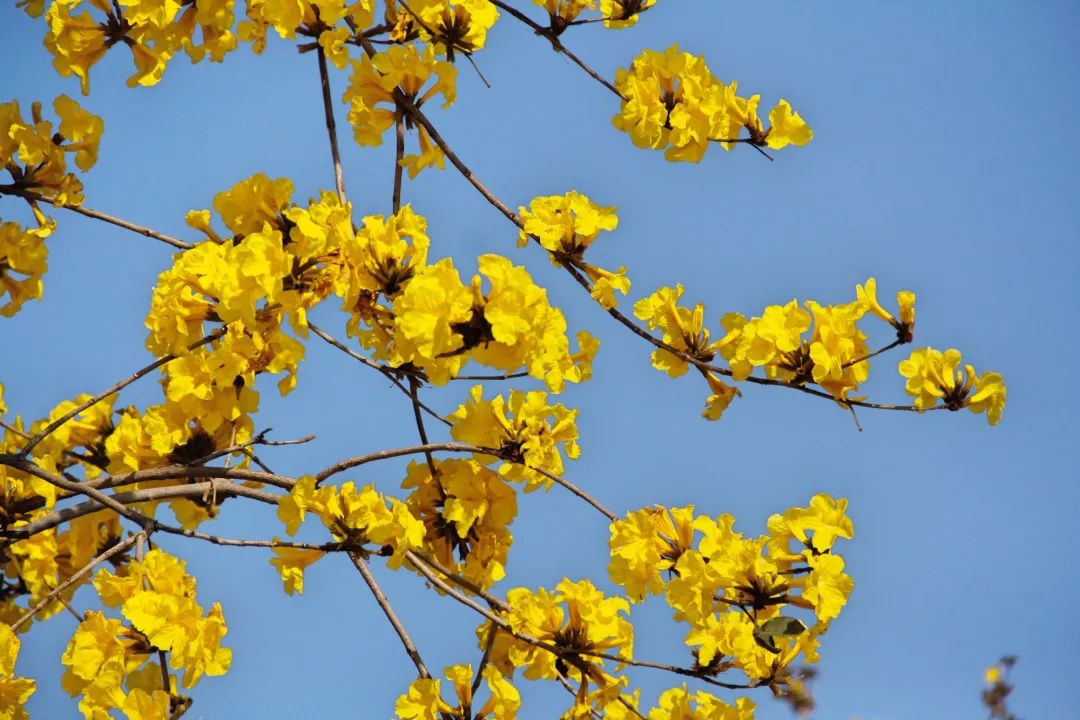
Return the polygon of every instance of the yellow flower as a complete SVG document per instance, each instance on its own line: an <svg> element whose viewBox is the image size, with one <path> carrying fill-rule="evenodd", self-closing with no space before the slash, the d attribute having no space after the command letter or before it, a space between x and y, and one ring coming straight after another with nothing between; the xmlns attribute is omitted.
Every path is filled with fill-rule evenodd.
<svg viewBox="0 0 1080 720"><path fill-rule="evenodd" d="M353 71L343 99L350 107L347 116L353 128L355 141L362 146L376 146L381 144L384 132L394 124L398 111L395 94L400 93L419 108L439 93L444 97L443 107L448 108L456 98L456 68L448 62L436 60L434 48L429 45L422 53L412 45L404 46L394 45L370 58L363 56L352 63ZM410 171L410 177L414 177L420 169L434 164L442 168L442 152L431 140L423 126L416 126L422 153L403 157L402 162ZM436 81L425 91L421 92L433 75ZM413 128L411 116L403 119L409 129Z"/></svg>
<svg viewBox="0 0 1080 720"><path fill-rule="evenodd" d="M567 24L575 19L585 9L595 9L595 0L533 0L533 3L545 9L551 19L553 28L561 27L565 29Z"/></svg>
<svg viewBox="0 0 1080 720"><path fill-rule="evenodd" d="M812 362L810 375L814 382L822 386L837 398L845 397L867 379L870 363L864 359L869 353L865 335L856 324L866 310L866 306L857 301L849 304L832 306L822 306L813 301L807 301L806 305L812 312L814 319L814 332L809 345L809 357ZM780 368L777 376L794 381L800 381L798 365L794 367Z"/></svg>
<svg viewBox="0 0 1080 720"><path fill-rule="evenodd" d="M15 667L21 642L7 623L0 623L0 716L7 720L25 720L29 717L23 706L36 690L35 680L15 676Z"/></svg>
<svg viewBox="0 0 1080 720"><path fill-rule="evenodd" d="M495 473L472 460L449 459L435 462L437 476L433 480L427 463L410 463L402 487L415 489L406 501L411 513L423 522L425 529L423 549L443 566L462 574L467 579L485 589L504 577L506 560L513 540L509 527L517 512L516 492Z"/></svg>
<svg viewBox="0 0 1080 720"><path fill-rule="evenodd" d="M669 509L659 505L629 513L625 520L617 520L611 524L609 544L611 560L607 569L611 580L625 589L629 600L635 603L643 601L647 594L661 594L666 586L661 573L672 570L684 552L690 549L694 540L693 506Z"/></svg>
<svg viewBox="0 0 1080 720"><path fill-rule="evenodd" d="M263 231L266 224L280 228L280 219L284 210L289 207L294 184L287 178L272 179L263 173L258 173L238 183L228 190L220 192L214 196L213 204L227 228L237 236Z"/></svg>
<svg viewBox="0 0 1080 720"><path fill-rule="evenodd" d="M524 392L513 390L507 400L501 394L489 401L482 399L483 387L477 384L470 392L470 400L448 417L452 420L451 435L459 441L497 450L503 461L497 472L511 481L524 480L526 493L541 487L548 489L553 481L537 470L559 477L563 472L562 450L573 460L581 454L577 443L576 410L569 410L561 404L547 405L547 393L538 391ZM474 457L478 462L489 463L499 460L488 455L478 454Z"/></svg>
<svg viewBox="0 0 1080 720"><path fill-rule="evenodd" d="M41 299L43 291L42 278L47 270L47 250L44 240L51 232L51 228L43 229L25 229L15 222L0 223L0 303L0 316L12 317L27 300Z"/></svg>
<svg viewBox="0 0 1080 720"><path fill-rule="evenodd" d="M226 53L233 51L237 46L237 37L232 31L235 20L234 0L201 0L184 6L174 25L175 31L183 48L193 63L198 63L208 54L213 62L222 62ZM194 39L196 28L200 31L202 42L198 45Z"/></svg>
<svg viewBox="0 0 1080 720"><path fill-rule="evenodd" d="M925 410L937 406L937 401L941 400L944 407L953 411L966 407L975 413L986 412L989 424L993 425L999 422L1005 405L1006 389L1001 374L990 372L984 373L980 376L970 364L964 365L964 369L960 371L961 355L955 348L943 352L929 347L912 351L909 358L899 363L899 373L907 379L905 390L915 399L914 406Z"/></svg>
<svg viewBox="0 0 1080 720"><path fill-rule="evenodd" d="M422 369L433 384L443 384L456 375L469 359L509 374L524 367L531 376L544 380L552 391L560 392L565 381L578 382L582 379L582 367L591 360L587 355L571 354L565 318L562 312L548 303L546 291L535 284L524 268L514 266L506 258L496 255L483 255L478 258L480 272L490 282L490 291L483 293L483 277L474 275L469 288L463 286L450 258L427 266L411 277L403 292L394 301L393 351L388 358L395 366L410 362Z"/></svg>
<svg viewBox="0 0 1080 720"><path fill-rule="evenodd" d="M711 136L715 139L737 139L741 129L746 128L749 137L744 140L757 147L769 147L773 149L781 149L789 145L803 146L809 143L813 137L812 131L798 113L793 112L789 103L782 99L769 113L770 127L765 129L758 115L759 95L754 95L747 99L736 95L737 83L733 82L725 90L726 109L728 117L727 134ZM727 151L735 147L733 142L720 142Z"/></svg>
<svg viewBox="0 0 1080 720"><path fill-rule="evenodd" d="M719 352L728 362L735 380L742 380L749 376L754 367L769 366L783 367L798 375L805 374L804 365L809 358L801 358L802 336L811 325L811 314L800 307L795 299L783 306L774 305L766 308L761 317L755 317L747 321L743 316L736 313L729 313L720 320L727 333L719 345Z"/></svg>
<svg viewBox="0 0 1080 720"><path fill-rule="evenodd" d="M601 0L601 11L605 27L619 29L630 27L637 23L639 14L655 5L656 0Z"/></svg>
<svg viewBox="0 0 1080 720"><path fill-rule="evenodd" d="M452 261L447 258L419 270L411 279L401 294L394 300L393 309L394 316L393 335L395 351L400 357L399 363L412 362L423 369L433 383L443 384L456 374L468 358L462 349L466 341L464 334L473 314L473 295L462 283ZM484 328L476 327L477 337L468 340L480 340L479 334Z"/></svg>
<svg viewBox="0 0 1080 720"><path fill-rule="evenodd" d="M584 272L594 282L590 293L605 309L616 308L615 290L626 295L630 288L630 280L625 276L626 268L621 266L615 273L583 261L585 251L601 232L615 229L618 223L614 207L601 207L576 191L570 191L564 196L535 197L528 208L518 208L524 227L519 236L519 246L525 246L530 236L536 237L549 254L551 262L556 266L567 264Z"/></svg>
<svg viewBox="0 0 1080 720"><path fill-rule="evenodd" d="M399 697L395 705L396 716L402 720L438 720L439 707L441 703L440 690L441 681L437 679L431 679L419 678L411 683L407 693Z"/></svg>
<svg viewBox="0 0 1080 720"><path fill-rule="evenodd" d="M860 284L856 286L858 302L862 303L868 311L893 326L897 332L897 339L902 343L911 342L914 328L914 314L915 294L910 291L899 291L896 295L900 318L895 317L879 303L876 294L876 278L869 278L864 286Z"/></svg>
<svg viewBox="0 0 1080 720"><path fill-rule="evenodd" d="M456 51L468 55L484 47L487 33L499 17L496 7L488 0L418 0L415 5L410 5L419 17L419 31L422 38L433 46L439 54L445 55L450 62L454 61Z"/></svg>
<svg viewBox="0 0 1080 720"><path fill-rule="evenodd" d="M977 413L986 411L989 424L994 425L999 422L1005 405L1006 397L1006 389L1002 376L993 372L985 372L974 379L974 392L968 400L968 406L971 411ZM969 368L968 372L974 375L974 371Z"/></svg>
<svg viewBox="0 0 1080 720"><path fill-rule="evenodd" d="M179 2L152 3L126 2L114 5L102 0L91 0L90 4L106 16L98 21L87 11L77 18L71 15L72 4L60 2L51 4L45 16L50 30L44 40L46 47L53 56L53 66L63 78L74 75L80 79L82 94L89 94L89 71L104 55L111 46L123 44L130 49L137 70L126 82L131 88L137 84L147 86L156 84L160 79L170 58L176 49L174 31L171 25L181 6Z"/></svg>
<svg viewBox="0 0 1080 720"><path fill-rule="evenodd" d="M395 706L396 716L402 720L439 720L444 717L465 718L472 720L515 720L520 704L520 697L516 689L492 666L485 667L482 676L486 681L491 697L481 706L474 701L472 686L473 680L472 665L451 665L444 669L444 674L453 686L456 702L446 702L441 695L442 680L420 678L411 683L408 691L399 697Z"/></svg>
<svg viewBox="0 0 1080 720"><path fill-rule="evenodd" d="M739 698L734 706L727 704L705 691L690 694L685 684L680 688L672 688L661 694L657 706L648 713L648 720L753 720L755 704L747 698Z"/></svg>
<svg viewBox="0 0 1080 720"><path fill-rule="evenodd" d="M729 118L725 103L725 88L711 73L702 58L679 51L678 45L673 45L662 53L646 50L633 61L629 70L617 69L615 85L623 97L619 113L612 121L616 128L628 133L637 147L667 148L665 156L668 160L698 162L702 158L711 138L727 137Z"/></svg>
<svg viewBox="0 0 1080 720"><path fill-rule="evenodd" d="M806 552L806 561L811 571L805 578L802 588L801 598L812 605L819 620L824 623L838 617L850 594L854 587L854 580L843 571L845 566L844 559L837 555L828 554L816 555Z"/></svg>
<svg viewBox="0 0 1080 720"><path fill-rule="evenodd" d="M324 556L325 552L318 550L302 549L286 547L272 547L275 557L269 561L278 571L284 583L285 592L290 595L303 593L304 583L304 571L312 564Z"/></svg>
<svg viewBox="0 0 1080 720"><path fill-rule="evenodd" d="M530 235L536 237L544 248L551 253L580 256L602 231L612 231L618 226L618 220L615 207L601 207L585 196L575 191L571 191L561 196L536 197L532 200L528 209L521 207L519 211L524 227L519 236L518 246L524 247Z"/></svg>
<svg viewBox="0 0 1080 720"><path fill-rule="evenodd" d="M683 286L679 284L674 287L662 287L651 295L635 303L634 316L646 322L648 329L661 329L663 343L705 362L710 362L719 346L711 341L709 331L704 326L704 306L699 303L692 310L678 305L678 301L683 293ZM652 352L652 366L666 372L672 378L680 376L688 370L687 361L665 349L657 349Z"/></svg>
<svg viewBox="0 0 1080 720"><path fill-rule="evenodd" d="M769 548L770 557L776 561L794 561L803 557L803 550L809 550L813 556L829 552L838 538L851 539L854 534L854 525L846 513L848 502L845 498L834 500L830 495L822 493L813 497L808 508L793 507L781 514L774 514L768 520L767 526L770 535ZM793 553L790 547L791 541L797 541L801 546Z"/></svg>
<svg viewBox="0 0 1080 720"><path fill-rule="evenodd" d="M633 649L633 627L623 614L629 612L629 603L622 597L606 597L587 580L575 582L565 579L556 586L553 594L542 588L534 592L526 588L514 588L507 593L508 621L515 631L543 641L559 649L559 655L513 638L492 653L496 666L523 667L526 679L555 679L560 675L568 677L580 684L593 683L599 688L618 687L618 680L603 670L607 661L585 653L601 653L631 658Z"/></svg>

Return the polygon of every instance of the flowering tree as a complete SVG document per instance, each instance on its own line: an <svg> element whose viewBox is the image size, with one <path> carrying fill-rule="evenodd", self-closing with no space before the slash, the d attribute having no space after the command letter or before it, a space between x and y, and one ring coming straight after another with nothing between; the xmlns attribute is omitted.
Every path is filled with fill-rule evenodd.
<svg viewBox="0 0 1080 720"><path fill-rule="evenodd" d="M760 97L715 77L704 59L678 49L643 50L608 80L563 44L570 30L594 23L615 31L645 21L656 0L534 0L534 6L491 0L298 0L290 2L207 0L161 3L31 0L17 4L46 23L44 42L61 77L75 76L88 96L92 68L105 54L130 51L135 69L128 85L155 85L174 59L223 61L243 42L259 53L273 34L317 58L332 171L317 198L295 198L292 181L255 173L212 195L212 208L188 212L186 241L85 206L82 178L95 164L105 120L66 95L22 109L16 101L0 105L0 155L8 176L0 187L6 203L28 207L32 220L0 222L0 313L9 317L43 295L49 239L72 211L174 247L173 264L156 278L146 316L146 347L157 359L108 388L61 403L44 419L27 421L1 404L0 520L3 548L1 712L20 718L36 684L15 671L21 632L67 609L80 620L62 657L65 687L86 717L177 718L192 706L200 680L230 670L225 608L200 602L183 560L157 546L161 536L271 550L286 593L303 593L305 568L343 554L366 583L416 669L416 681L396 690L398 718L507 720L527 714L530 682L556 682L567 689L565 718L749 719L760 696L774 695L800 711L811 706L808 683L830 624L840 616L855 583L846 573L842 545L855 535L845 499L820 494L770 517L763 528L737 530L732 515L701 515L692 507L653 506L616 513L567 472L566 461L579 457L577 412L556 396L590 378L599 343L586 329L575 330L527 268L499 254L484 254L462 269L432 246L421 200L402 204L404 180L449 165L509 222L508 237L571 277L603 312L649 347L653 367L671 377L701 375L706 420L717 421L739 399L741 384L767 385L820 398L823 412L895 411L970 410L998 423L1007 397L1000 374L976 371L955 349L916 348L897 365L911 404L881 404L861 394L874 358L915 341L915 293L905 290L883 304L871 277L843 304L789 301L744 314L684 303L681 283L649 290L630 304L632 261L611 270L594 263L588 250L618 227L617 198L590 198L578 192L535 197L515 211L488 188L438 131L433 99L445 110L455 103L459 72L472 67L496 21L522 23L611 94L614 128L673 162L723 162L720 151L758 153L764 163L813 141L811 127L785 99L759 113ZM296 477L274 472L259 456L260 448L308 442L272 438L256 410L271 375L281 396L296 388L298 366L311 342L325 342L396 387L415 419L415 435L397 447L325 462ZM610 527L608 578L565 579L553 587L503 587L519 495L557 486L596 511ZM459 664L431 669L378 584L372 564L416 574L435 603L457 603L475 612L476 647L462 648ZM386 212L355 218L345 185L336 123L342 113L359 146L395 145ZM660 663L635 654L631 607L653 595L664 599L686 640L682 663ZM234 539L213 534L211 521L237 503L274 505L265 537ZM398 489L344 480L354 467L414 456ZM672 686L652 704L633 687L637 667L671 674ZM146 407L119 404L126 386L157 373L161 400ZM460 386L458 409L442 414L423 401L425 388ZM308 315L326 300L341 307L343 334L318 327ZM82 586L91 586L102 608L81 610L71 601ZM344 94L331 92L331 68L348 72ZM877 348L869 343L874 323L892 338ZM317 542L291 541L302 527L323 537Z"/></svg>

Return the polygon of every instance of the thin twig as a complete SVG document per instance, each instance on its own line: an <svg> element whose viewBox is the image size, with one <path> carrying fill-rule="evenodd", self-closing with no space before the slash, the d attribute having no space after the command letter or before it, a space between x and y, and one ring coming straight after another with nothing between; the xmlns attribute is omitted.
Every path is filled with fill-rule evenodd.
<svg viewBox="0 0 1080 720"><path fill-rule="evenodd" d="M52 511L25 524L8 528L0 534L8 542L16 542L53 528L71 520L100 511L107 507L115 509L112 505L100 502L95 498L79 504ZM198 499L211 489L211 482L203 482L144 489L104 496L109 502L123 506L152 501L171 499ZM280 496L257 489L231 483L217 481L216 490L219 497L246 497L275 506ZM155 528L160 527L162 523L125 508L127 512L121 513L143 526L148 522ZM8 464L3 462L5 456L0 456L0 464ZM87 487L87 494L92 490Z"/></svg>
<svg viewBox="0 0 1080 720"><path fill-rule="evenodd" d="M402 161L404 154L404 132L402 112L400 109L396 109L394 114L396 143L395 148L395 160L393 180L392 205L393 213L397 213L400 208L403 170Z"/></svg>
<svg viewBox="0 0 1080 720"><path fill-rule="evenodd" d="M475 676L471 686L471 691L474 696L477 693L482 680L484 671L490 659L496 632L496 626L492 625L488 631L483 652L480 660L478 664Z"/></svg>
<svg viewBox="0 0 1080 720"><path fill-rule="evenodd" d="M533 20L520 11L501 0L491 0L492 4L504 10L521 22L533 29L534 33L547 39L555 51L561 53L577 65L590 76L621 99L626 99L612 83L594 70L567 48L563 44L552 28L543 26Z"/></svg>
<svg viewBox="0 0 1080 720"><path fill-rule="evenodd" d="M192 249L195 245L157 231L81 205L70 205L60 203L53 199L39 193L28 190L16 188L12 186L0 185L0 195L7 194L24 198L29 201L37 201L44 202L58 208L62 208L90 218L102 221L162 242L182 250Z"/></svg>
<svg viewBox="0 0 1080 720"><path fill-rule="evenodd" d="M859 364L884 353L900 345L905 343L905 339L899 338L885 346L864 356L845 363L841 366L844 369Z"/></svg>
<svg viewBox="0 0 1080 720"><path fill-rule="evenodd" d="M526 465L525 466L568 490L573 494L586 502L597 510L612 522L617 521L617 516L589 494L566 479L542 469Z"/></svg>
<svg viewBox="0 0 1080 720"><path fill-rule="evenodd" d="M381 373L389 380L402 392L411 398L408 388L397 378L395 369L377 363L353 351L344 344L318 327L309 322L308 325L309 329L326 342L352 358ZM422 409L434 418L447 425L452 423L424 404L420 403Z"/></svg>
<svg viewBox="0 0 1080 720"><path fill-rule="evenodd" d="M88 563L54 588L51 592L10 625L12 630L16 630L40 611L47 606L58 596L68 588L77 583L99 565L124 552L131 548L143 534L141 531L117 543L95 557Z"/></svg>
<svg viewBox="0 0 1080 720"><path fill-rule="evenodd" d="M524 371L514 373L495 375L457 375L449 379L455 381L471 380L474 381L502 381L529 377L529 373Z"/></svg>
<svg viewBox="0 0 1080 720"><path fill-rule="evenodd" d="M420 406L420 401L418 395L419 381L410 375L409 380L410 399L411 398L415 422L422 445L426 447L430 444L423 421L423 417ZM438 472L432 454L430 450L425 450L424 453L431 477L434 482L438 483Z"/></svg>
<svg viewBox="0 0 1080 720"><path fill-rule="evenodd" d="M99 394L82 403L49 424L33 436L20 451L19 455L24 458L30 455L33 450L43 439L77 415L106 398L114 394L158 368L178 358L178 355L169 354L138 370L128 377ZM188 351L192 351L221 337L227 331L227 326L222 326L188 347Z"/></svg>
<svg viewBox="0 0 1080 720"><path fill-rule="evenodd" d="M349 557L361 575L401 641L408 655L413 662L422 678L427 678L431 677L415 645L389 603L363 558L355 552L350 552Z"/></svg>
<svg viewBox="0 0 1080 720"><path fill-rule="evenodd" d="M365 464L376 461L409 455L440 451L470 453L484 452L484 450L475 446L458 443L436 443L381 451L360 456L344 459L314 474L316 485L320 484L328 478L337 473ZM487 454L498 457L496 450L490 450Z"/></svg>
<svg viewBox="0 0 1080 720"><path fill-rule="evenodd" d="M275 441L267 440L265 436L273 429L268 427L258 433L246 442L231 445L226 448L214 452L208 455L186 464L194 466L204 465L223 456L230 456L236 453L242 453L253 445L278 446L284 446L304 444L312 441L317 437L313 434L298 439Z"/></svg>
<svg viewBox="0 0 1080 720"><path fill-rule="evenodd" d="M346 203L345 187L333 109L333 103L330 90L328 69L324 49L320 44L317 48L317 53L325 118L326 125L329 138L332 157L336 191L338 196L339 202L343 207Z"/></svg>

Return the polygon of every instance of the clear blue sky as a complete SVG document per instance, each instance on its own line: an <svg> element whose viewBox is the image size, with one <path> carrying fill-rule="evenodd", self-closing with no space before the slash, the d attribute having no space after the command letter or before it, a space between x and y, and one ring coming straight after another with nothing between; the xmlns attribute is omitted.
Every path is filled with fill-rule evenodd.
<svg viewBox="0 0 1080 720"><path fill-rule="evenodd" d="M748 534L763 531L765 518L822 491L849 498L857 534L845 552L857 588L823 643L817 694L820 718L979 718L982 670L1004 652L1019 654L1013 707L1028 719L1074 716L1080 582L1076 569L1078 313L1078 54L1080 13L1074 3L810 2L742 3L662 0L633 31L574 28L564 40L609 78L642 48L663 49L673 42L705 57L716 76L762 93L764 104L787 97L815 129L812 145L780 152L772 164L745 148L727 155L713 147L700 165L670 164L611 128L615 99L509 17L499 22L478 61L493 87L489 90L463 65L457 106L431 118L490 188L511 205L573 189L620 208L620 227L594 249L601 265L628 264L636 297L679 280L707 307L714 332L724 311L752 312L793 297L847 302L856 284L875 274L886 298L902 287L918 292L917 343L959 348L978 368L1005 374L1010 402L998 428L971 414L862 413L863 433L832 404L780 389L749 387L718 424L699 419L704 387L689 377L674 382L649 367L647 346L613 323L535 250L515 248L515 230L452 171L426 173L405 187L405 199L429 219L434 257L500 252L529 267L577 329L585 326L603 341L594 382L568 390L562 401L581 408L582 459L569 465L568 477L620 512L654 503L695 504L704 513L732 512ZM264 58L234 53L224 65L172 63L156 88L129 90L130 56L118 47L93 69L88 107L106 118L100 162L87 177L87 204L186 238L184 212L210 206L213 194L258 171L293 179L300 199L332 186L315 60L272 38ZM190 561L203 603L223 602L235 664L227 677L204 679L194 692L193 718L386 717L415 672L356 574L343 558L327 558L311 569L304 597L287 598L263 550L226 549L170 538L162 545ZM170 264L170 247L59 211L43 301L0 323L0 375L12 410L34 419L76 393L99 391L146 362L143 324L154 276ZM268 381L256 424L284 438L317 433L316 443L265 454L276 471L299 474L340 457L414 442L410 407L382 379L312 339L296 393L281 401ZM595 513L556 490L522 499L507 583L553 586L563 575L604 577L606 529ZM470 638L475 619L427 591L415 576L379 569L377 574L432 667L477 660ZM78 97L78 82L56 77L40 39L45 28L7 3L0 12L0 101ZM19 670L40 683L29 708L36 718L73 716L74 705L59 688L59 657L74 624L61 615L26 635ZM389 212L392 158L386 149L359 149L344 136L344 176L358 215ZM661 605L634 607L640 657L676 660L683 628L669 622ZM229 502L211 530L229 536L267 537L281 531L269 510ZM892 354L876 363L869 389L880 401L904 400ZM561 692L541 692L521 717L548 719L566 704ZM394 493L401 465L384 465L350 475ZM121 404L156 402L160 389L148 380L125 392ZM664 674L634 674L648 697L673 684ZM449 412L466 392L459 384L428 397ZM764 691L756 695L762 719L788 716ZM339 334L344 323L331 301L316 317ZM3 199L3 218L25 217L17 202Z"/></svg>

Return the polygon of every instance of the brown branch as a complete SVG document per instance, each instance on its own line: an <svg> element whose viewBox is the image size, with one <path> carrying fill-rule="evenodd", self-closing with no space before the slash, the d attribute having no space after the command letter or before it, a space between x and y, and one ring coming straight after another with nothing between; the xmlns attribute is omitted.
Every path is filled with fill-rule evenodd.
<svg viewBox="0 0 1080 720"><path fill-rule="evenodd" d="M36 446L46 437L80 413L121 390L156 369L180 357L170 354L156 360L152 363L136 371L127 378L117 383L101 393L78 405L72 410L50 423L30 439L19 453L20 457L28 457ZM188 347L188 350L194 350L219 338L226 332L227 326L223 326Z"/></svg>
<svg viewBox="0 0 1080 720"><path fill-rule="evenodd" d="M126 539L117 543L94 558L84 566L58 585L40 601L21 616L10 626L12 630L16 630L49 604L68 588L77 583L102 563L129 549L140 537L144 537L144 533L140 532L130 536Z"/></svg>
<svg viewBox="0 0 1080 720"><path fill-rule="evenodd" d="M540 468L524 465L526 467L536 472L549 479L568 490L573 494L583 500L597 510L612 522L617 521L617 516L589 494L569 481L561 477Z"/></svg>
<svg viewBox="0 0 1080 720"><path fill-rule="evenodd" d="M236 453L241 453L246 455L245 451L254 445L277 446L284 446L305 444L316 439L314 434L297 439L276 441L267 440L265 436L274 429L268 427L258 433L246 442L231 445L226 448L216 451L185 465L200 466L224 456L230 456Z"/></svg>
<svg viewBox="0 0 1080 720"><path fill-rule="evenodd" d="M343 207L346 203L345 187L333 109L333 103L330 90L328 69L324 50L322 46L318 45L317 54L326 126L329 137L333 166L336 190L339 202Z"/></svg>
<svg viewBox="0 0 1080 720"><path fill-rule="evenodd" d="M72 493L83 494L95 500L101 505L110 509L140 525L143 529L152 528L156 521L125 506L109 496L96 489L63 477L53 475L20 455L8 454L0 454L0 465L5 465L42 479L50 484L68 491ZM19 530L27 526L20 526Z"/></svg>
<svg viewBox="0 0 1080 720"><path fill-rule="evenodd" d="M436 451L472 453L480 452L497 457L497 452L493 450L487 452L483 449L475 446L457 443L437 443L380 451L360 456L344 459L320 471L314 475L317 486L334 474L365 464L376 461L414 454L426 453Z"/></svg>
<svg viewBox="0 0 1080 720"><path fill-rule="evenodd" d="M529 373L525 371L510 374L494 375L457 375L449 379L455 381L469 380L474 381L502 381L529 377Z"/></svg>
<svg viewBox="0 0 1080 720"><path fill-rule="evenodd" d="M452 581L461 588L482 598L492 609L496 609L502 612L509 612L509 606L498 598L488 593L474 583L455 572L446 568L429 556L419 551L411 550L406 552L406 556L415 564L418 560Z"/></svg>
<svg viewBox="0 0 1080 720"><path fill-rule="evenodd" d="M862 357L850 361L843 364L841 368L845 369L871 359L905 343L905 339L899 338L885 346Z"/></svg>
<svg viewBox="0 0 1080 720"><path fill-rule="evenodd" d="M402 113L400 109L395 108L394 116L396 141L395 150L395 161L393 181L392 204L392 209L395 214L399 211L401 202L402 177L403 173L402 161L404 154L404 131Z"/></svg>
<svg viewBox="0 0 1080 720"><path fill-rule="evenodd" d="M373 361L355 352L338 340L313 324L309 322L308 327L318 336L326 342L352 358L381 373L402 392L411 398L410 390L396 377L397 370ZM421 402L420 407L432 417L447 425L452 424L448 420Z"/></svg>
<svg viewBox="0 0 1080 720"><path fill-rule="evenodd" d="M410 396L412 403L414 418L420 440L423 446L428 446L430 444L423 421L418 394L419 381L410 375L409 383ZM431 477L434 482L438 483L438 472L432 454L430 450L425 450L424 453Z"/></svg>
<svg viewBox="0 0 1080 720"><path fill-rule="evenodd" d="M59 203L54 199L36 192L7 185L0 185L0 195L7 194L25 199L31 202L44 202L58 208L62 208L90 218L102 221L162 242L182 250L192 249L196 245L151 229L81 205L69 205Z"/></svg>
<svg viewBox="0 0 1080 720"><path fill-rule="evenodd" d="M144 489L104 496L110 502L122 506L158 500L186 498L201 498L210 490L215 490L219 498L236 497L245 497L269 504L277 505L279 496L257 489L231 483L222 484L219 480L216 484L207 482ZM115 508L94 498L79 504L52 511L23 525L8 528L0 534L8 542L16 542L80 517L100 511L106 507ZM135 517L122 513L142 526L149 521L154 529L160 529L162 524L136 512ZM0 455L0 464L8 464L3 462L4 456Z"/></svg>
<svg viewBox="0 0 1080 720"><path fill-rule="evenodd" d="M491 0L492 3L531 28L536 35L544 37L551 43L554 50L564 55L577 65L591 77L624 101L627 100L613 84L585 63L565 46L552 28L543 26L533 20L520 11L501 0Z"/></svg>
<svg viewBox="0 0 1080 720"><path fill-rule="evenodd" d="M409 636L406 630L396 615L363 558L357 552L350 552L349 557L361 575L401 641L408 655L413 662L422 678L430 678L431 676L421 658L419 652Z"/></svg>

